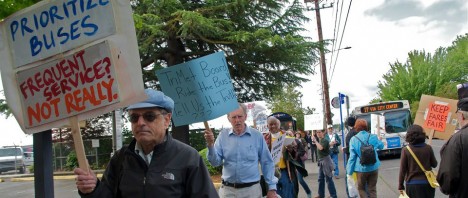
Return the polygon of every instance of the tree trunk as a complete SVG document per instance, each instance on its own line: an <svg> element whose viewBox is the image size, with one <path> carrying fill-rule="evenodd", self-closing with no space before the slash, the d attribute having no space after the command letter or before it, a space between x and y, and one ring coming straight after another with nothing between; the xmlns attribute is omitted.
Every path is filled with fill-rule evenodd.
<svg viewBox="0 0 468 198"><path fill-rule="evenodd" d="M182 55L184 51L185 53L185 48L183 44L180 39L177 39L175 35L173 35L168 38L168 43L169 53L166 54L166 59L169 67L170 66L171 66L179 64L184 62L184 58ZM189 138L189 127L188 125L184 125L176 127L175 128L173 124L172 131L172 137L176 139L189 145L190 145Z"/></svg>

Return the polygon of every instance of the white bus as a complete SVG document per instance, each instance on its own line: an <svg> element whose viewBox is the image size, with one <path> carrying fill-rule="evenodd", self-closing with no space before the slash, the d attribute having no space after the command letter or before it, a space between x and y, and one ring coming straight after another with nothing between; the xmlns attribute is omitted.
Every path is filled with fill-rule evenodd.
<svg viewBox="0 0 468 198"><path fill-rule="evenodd" d="M364 119L368 122L368 126L373 126L373 123L371 123L371 114L375 114L379 115L384 116L385 120L385 128L380 133L383 142L386 143L383 150L378 151L379 156L388 155L401 155L401 150L406 144L405 140L407 129L412 123L409 101L405 100L399 100L395 101L383 102L372 104L356 107L352 113L358 120L359 118Z"/></svg>

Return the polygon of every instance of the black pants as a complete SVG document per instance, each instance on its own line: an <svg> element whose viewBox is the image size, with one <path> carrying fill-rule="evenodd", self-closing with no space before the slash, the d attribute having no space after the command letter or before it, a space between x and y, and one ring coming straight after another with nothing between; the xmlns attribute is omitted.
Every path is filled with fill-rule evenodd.
<svg viewBox="0 0 468 198"><path fill-rule="evenodd" d="M429 185L431 184L407 184L406 187L406 191L407 195L411 198L434 198L435 196L435 188L433 188Z"/></svg>
<svg viewBox="0 0 468 198"><path fill-rule="evenodd" d="M310 147L311 153L311 158L310 158L313 162L317 162L318 161L317 157L318 159L317 152L317 148L316 146L312 146Z"/></svg>

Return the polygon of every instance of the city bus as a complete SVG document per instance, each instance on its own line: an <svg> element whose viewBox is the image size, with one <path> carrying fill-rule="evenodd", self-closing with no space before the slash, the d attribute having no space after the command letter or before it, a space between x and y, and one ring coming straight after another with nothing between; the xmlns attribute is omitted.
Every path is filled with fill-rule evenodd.
<svg viewBox="0 0 468 198"><path fill-rule="evenodd" d="M384 117L384 121L385 125L383 130L380 131L380 135L385 145L383 150L378 151L379 156L390 155L401 155L401 149L407 144L405 140L406 134L408 128L412 123L409 101L405 100L399 100L397 101L381 102L357 107L353 110L352 115L357 119L365 119L367 122L369 127L376 125L376 123L371 123L371 115L374 114L379 115ZM367 130L370 131L370 128Z"/></svg>

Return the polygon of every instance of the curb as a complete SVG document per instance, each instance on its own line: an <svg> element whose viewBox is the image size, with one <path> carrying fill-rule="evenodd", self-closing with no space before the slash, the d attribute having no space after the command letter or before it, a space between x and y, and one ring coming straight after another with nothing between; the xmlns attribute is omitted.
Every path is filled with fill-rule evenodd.
<svg viewBox="0 0 468 198"><path fill-rule="evenodd" d="M77 177L74 175L57 175L52 177L54 178L52 179L57 180L73 180ZM30 181L34 181L34 177L20 177L16 178L11 178L10 181L13 182L19 182ZM102 174L98 174L96 175L98 178L102 178Z"/></svg>

